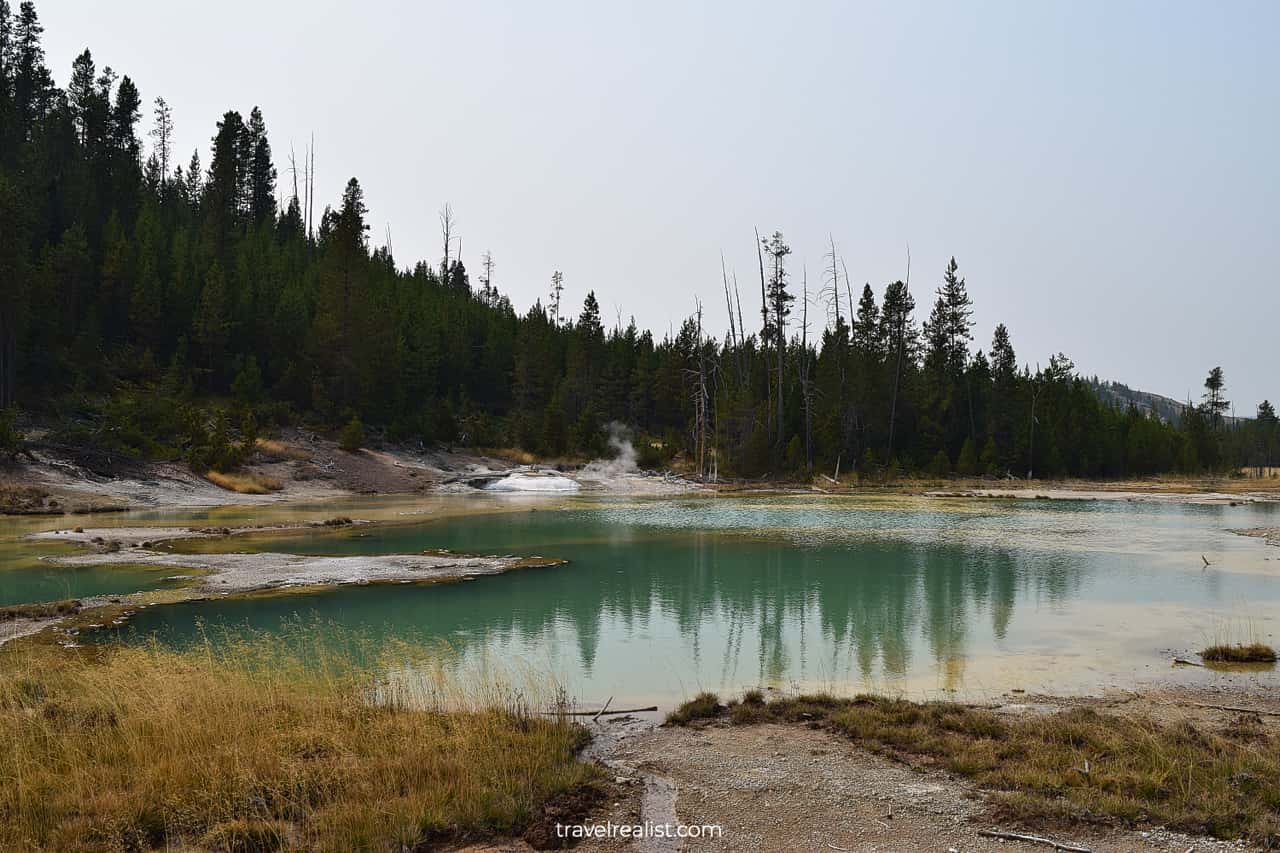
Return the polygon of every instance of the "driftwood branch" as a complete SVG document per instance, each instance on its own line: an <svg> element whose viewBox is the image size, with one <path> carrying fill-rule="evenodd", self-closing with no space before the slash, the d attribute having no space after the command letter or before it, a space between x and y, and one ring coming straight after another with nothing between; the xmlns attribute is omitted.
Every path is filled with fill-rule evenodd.
<svg viewBox="0 0 1280 853"><path fill-rule="evenodd" d="M621 715L634 713L655 712L658 710L658 706L650 706L646 707L642 707L607 711L603 710L597 711L579 711L549 710L542 712L543 714L561 716L589 716L593 717L602 716Z"/></svg>
<svg viewBox="0 0 1280 853"><path fill-rule="evenodd" d="M1071 853L1092 853L1091 849L1082 845L1060 842L1053 839L1033 835L995 830L979 830L979 835L998 839L1019 841L1050 846L1054 849Z"/></svg>
<svg viewBox="0 0 1280 853"><path fill-rule="evenodd" d="M1267 716L1280 716L1280 711L1273 711L1249 708L1237 706L1233 706L1199 703L1193 703L1195 707L1241 713L1253 714Z"/></svg>
<svg viewBox="0 0 1280 853"><path fill-rule="evenodd" d="M593 723L597 721L601 715L607 711L612 701L613 696L610 696L602 707L595 714L592 719Z"/></svg>

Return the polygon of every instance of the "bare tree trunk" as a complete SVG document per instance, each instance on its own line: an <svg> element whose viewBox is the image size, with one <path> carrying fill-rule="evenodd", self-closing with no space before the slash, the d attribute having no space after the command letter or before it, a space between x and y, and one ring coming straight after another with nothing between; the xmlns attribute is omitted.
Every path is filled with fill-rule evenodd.
<svg viewBox="0 0 1280 853"><path fill-rule="evenodd" d="M293 201L300 203L298 195L298 179L297 172L298 172L294 147L291 141L289 160L293 187Z"/></svg>
<svg viewBox="0 0 1280 853"><path fill-rule="evenodd" d="M451 206L447 201L439 214L443 244L443 255L441 277L442 283L448 284L450 273L450 252L453 226L455 222Z"/></svg>
<svg viewBox="0 0 1280 853"><path fill-rule="evenodd" d="M1040 389L1040 383L1038 378L1032 382L1031 418L1030 429L1028 471L1027 478L1030 482L1034 477L1034 439L1036 422L1035 412L1036 404ZM1039 372L1039 365L1037 365L1037 375Z"/></svg>
<svg viewBox="0 0 1280 853"><path fill-rule="evenodd" d="M776 303L774 307L774 313L777 323L777 427L778 445L780 452L785 452L785 425L784 412L785 408L784 385L785 351L786 347L785 330L783 315L786 306L783 300L783 292L780 285L777 290ZM781 259L776 259L775 264L775 276L780 276Z"/></svg>
<svg viewBox="0 0 1280 853"><path fill-rule="evenodd" d="M722 252L722 275L729 325L729 345L733 350L736 371L739 385L742 385L742 374L741 333L736 330L732 297L729 288L728 278Z"/></svg>
<svg viewBox="0 0 1280 853"><path fill-rule="evenodd" d="M812 448L812 424L811 409L812 397L810 383L810 366L809 351L807 347L807 309L808 305L807 292L807 269L802 274L804 303L802 319L801 376L801 382L804 410L806 462L806 470L811 472L813 467ZM837 324L839 319L837 313Z"/></svg>
<svg viewBox="0 0 1280 853"><path fill-rule="evenodd" d="M315 188L314 184L315 178L315 155L314 132L311 137L310 152L310 166L308 170L308 199L307 222L307 234L309 240L313 239Z"/></svg>
<svg viewBox="0 0 1280 853"><path fill-rule="evenodd" d="M767 404L767 411L773 407L771 382L769 382L768 345L767 337L769 312L766 293L765 276L763 262L763 248L757 227L755 231L759 268L762 305L761 311L762 319L762 355L765 361ZM766 424L768 419L766 414Z"/></svg>
<svg viewBox="0 0 1280 853"><path fill-rule="evenodd" d="M738 316L738 326L740 337L745 338L745 327L743 322L741 309L740 294L735 272L733 279L734 294ZM747 359L747 353L742 353L743 376L740 382L744 385L749 384L750 378L750 363Z"/></svg>

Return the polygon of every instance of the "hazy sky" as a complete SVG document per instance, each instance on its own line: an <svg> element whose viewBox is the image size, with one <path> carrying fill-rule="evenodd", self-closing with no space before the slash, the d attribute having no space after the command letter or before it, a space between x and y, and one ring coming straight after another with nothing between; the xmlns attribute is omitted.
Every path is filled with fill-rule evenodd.
<svg viewBox="0 0 1280 853"><path fill-rule="evenodd" d="M828 234L833 236L857 286L902 277L910 243L913 291L924 315L949 257L955 255L976 303L975 337L985 349L997 321L1009 325L1020 361L1034 363L1061 349L1084 371L1183 399L1220 363L1240 415L1280 393L1276 333L1280 307L1280 50L1280 3L1080 2L941 3L437 2L188 2L184 0L42 0L49 63L64 86L75 54L89 45L97 62L132 76L148 104L162 94L174 109L181 162L198 146L205 166L215 122L225 110L262 106L285 186L289 148L316 134L318 211L355 174L365 188L374 240L380 244L389 224L399 264L441 254L437 211L451 201L473 282L486 247L496 258L495 281L521 312L547 291L552 270L561 269L575 316L588 289L595 289L609 324L618 311L661 335L693 310L696 293L723 329L720 254L740 276L745 312L755 314L758 286L752 229L781 230L792 244L796 284L806 264L812 288L819 284Z"/></svg>

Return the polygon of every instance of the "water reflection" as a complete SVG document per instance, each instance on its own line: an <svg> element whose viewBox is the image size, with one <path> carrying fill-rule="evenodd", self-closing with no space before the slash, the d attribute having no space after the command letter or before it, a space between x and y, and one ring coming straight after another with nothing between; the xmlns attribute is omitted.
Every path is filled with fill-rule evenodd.
<svg viewBox="0 0 1280 853"><path fill-rule="evenodd" d="M258 544L302 554L406 553L435 547L482 553L536 553L567 558L569 565L437 586L354 587L303 596L194 603L147 610L134 617L133 630L183 644L197 639L196 621L273 630L294 613L387 636L448 641L462 659L524 660L564 678L583 692L666 698L696 686L720 688L752 684L899 682L931 673L940 687L960 686L970 654L1002 645L1019 606L1054 608L1077 596L1087 579L1106 565L1107 555L1004 548L934 537L935 541L905 542L889 538L778 535L777 530L693 530L655 518L655 510L641 519L598 510L452 519L448 523L267 539Z"/></svg>

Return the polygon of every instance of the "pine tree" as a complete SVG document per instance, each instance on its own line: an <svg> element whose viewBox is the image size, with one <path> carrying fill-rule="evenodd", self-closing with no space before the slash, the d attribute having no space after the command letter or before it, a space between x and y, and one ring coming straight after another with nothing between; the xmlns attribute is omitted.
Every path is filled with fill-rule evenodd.
<svg viewBox="0 0 1280 853"><path fill-rule="evenodd" d="M47 112L54 88L51 75L44 63L45 55L41 41L43 30L32 2L25 0L20 5L18 14L12 26L12 58L6 57L6 64L12 64L14 111L18 121L17 134L19 139L25 140L36 121Z"/></svg>
<svg viewBox="0 0 1280 853"><path fill-rule="evenodd" d="M215 260L205 275L197 311L193 319L193 333L200 357L198 363L203 373L212 377L212 381L216 384L221 374L225 362L231 334L232 320L226 281L221 267Z"/></svg>
<svg viewBox="0 0 1280 853"><path fill-rule="evenodd" d="M7 223L0 231L0 282L5 283L0 289L0 412L16 404L17 396L18 358L19 335L27 314L29 267L26 255L27 235L25 225L26 216L17 193L5 175L0 171L0 222Z"/></svg>
<svg viewBox="0 0 1280 853"><path fill-rule="evenodd" d="M250 150L247 166L247 176L249 185L247 202L250 219L255 225L274 220L276 213L276 187L277 171L272 161L271 149L264 120L260 110L256 105L251 111L249 123L246 129Z"/></svg>
<svg viewBox="0 0 1280 853"><path fill-rule="evenodd" d="M161 184L167 183L170 177L170 166L174 128L172 111L163 97L156 97L154 104L154 125L149 134L155 141L155 154L159 167Z"/></svg>
<svg viewBox="0 0 1280 853"><path fill-rule="evenodd" d="M1211 428L1215 430L1221 430L1224 420L1225 413L1230 407L1229 401L1224 398L1223 393L1225 386L1224 374L1221 366L1212 368L1204 383L1205 393L1203 397L1205 411L1208 417Z"/></svg>
<svg viewBox="0 0 1280 853"><path fill-rule="evenodd" d="M325 246L321 282L321 301L316 317L315 341L318 360L327 364L337 398L344 407L354 404L360 372L369 366L357 358L357 350L364 341L368 308L364 286L367 274L367 225L364 218L367 211L359 181L353 177L347 182L341 209L337 214L329 213L323 218L321 229Z"/></svg>
<svg viewBox="0 0 1280 853"><path fill-rule="evenodd" d="M242 118L238 112L227 111L217 126L207 184L203 198L207 207L206 212L213 227L215 240L221 243L226 241L230 232L239 222L241 212L244 208L243 200L244 176L247 164L242 159L241 144L246 135Z"/></svg>

